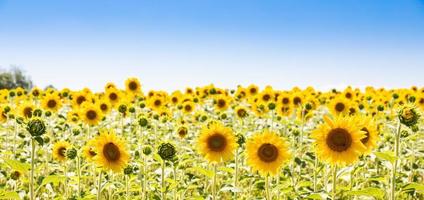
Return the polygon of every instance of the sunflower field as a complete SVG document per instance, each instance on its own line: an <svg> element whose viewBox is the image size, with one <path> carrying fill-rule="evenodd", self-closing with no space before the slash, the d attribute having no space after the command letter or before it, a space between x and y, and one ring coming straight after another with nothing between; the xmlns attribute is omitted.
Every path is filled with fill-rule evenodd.
<svg viewBox="0 0 424 200"><path fill-rule="evenodd" d="M311 87L304 89L279 90L269 86L261 88L253 84L247 87L239 86L234 89L220 88L210 85L171 92L161 91L143 92L138 78L127 78L124 90L113 83L107 83L103 92L92 92L88 87L78 91L34 88L29 91L20 88L0 90L0 199L127 199L170 199L175 200L196 199L264 199L268 200L287 199L410 199L424 199L424 131L422 112L424 108L424 88L390 89L369 87L362 89L348 87L343 90L319 91Z"/></svg>

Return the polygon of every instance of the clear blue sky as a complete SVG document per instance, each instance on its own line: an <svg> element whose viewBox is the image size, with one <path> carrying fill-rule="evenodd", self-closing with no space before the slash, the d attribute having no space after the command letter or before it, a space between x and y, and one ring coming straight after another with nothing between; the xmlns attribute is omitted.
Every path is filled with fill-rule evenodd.
<svg viewBox="0 0 424 200"><path fill-rule="evenodd" d="M32 1L0 0L0 67L7 68L11 65L19 65L30 74L35 83L42 87L52 84L59 88L66 87L78 89L84 86L100 90L107 81L113 81L121 85L127 76L138 76L146 89L161 89L170 90L213 83L219 86L234 87L238 84L256 83L262 85L270 84L279 89L311 85L321 88L340 87L351 84L355 86L370 85L392 87L424 86L424 0L281 0L277 1L255 0L176 0L120 1L98 0L47 1L41 0Z"/></svg>

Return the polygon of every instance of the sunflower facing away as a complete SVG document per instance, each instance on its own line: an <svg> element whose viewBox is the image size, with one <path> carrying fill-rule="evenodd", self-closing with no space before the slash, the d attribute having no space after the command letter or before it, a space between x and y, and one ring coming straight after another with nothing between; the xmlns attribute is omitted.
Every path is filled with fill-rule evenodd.
<svg viewBox="0 0 424 200"><path fill-rule="evenodd" d="M125 146L124 141L116 136L114 132L102 131L99 136L95 140L96 154L97 154L94 158L97 164L107 170L111 170L114 172L120 172L126 167L129 160L129 154Z"/></svg>
<svg viewBox="0 0 424 200"><path fill-rule="evenodd" d="M324 161L334 165L341 165L350 164L356 161L358 158L366 149L365 145L360 141L365 138L365 132L361 131L359 127L352 118L342 117L338 117L333 121L326 116L325 115L324 119L326 123L320 125L317 129L312 132L312 138L315 139L315 143L316 153L319 158Z"/></svg>
<svg viewBox="0 0 424 200"><path fill-rule="evenodd" d="M197 146L199 153L205 157L209 162L213 163L224 162L230 160L234 157L235 150L237 146L236 139L231 129L222 125L222 124L217 122L213 122L208 126L203 127L200 135L197 142Z"/></svg>
<svg viewBox="0 0 424 200"><path fill-rule="evenodd" d="M288 151L288 147L285 140L274 133L267 130L262 133L258 133L248 140L246 144L247 164L251 167L253 171L259 171L260 174L264 176L271 175L276 175L283 164L286 161L290 158L290 154Z"/></svg>
<svg viewBox="0 0 424 200"><path fill-rule="evenodd" d="M56 143L55 143L53 147L53 158L59 161L65 161L67 159L66 154L67 149L69 149L71 145L68 142L64 141L60 141Z"/></svg>

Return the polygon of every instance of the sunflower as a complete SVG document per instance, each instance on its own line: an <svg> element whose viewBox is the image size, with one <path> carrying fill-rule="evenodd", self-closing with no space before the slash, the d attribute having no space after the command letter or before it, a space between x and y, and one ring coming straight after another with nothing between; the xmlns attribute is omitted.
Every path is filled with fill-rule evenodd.
<svg viewBox="0 0 424 200"><path fill-rule="evenodd" d="M82 91L78 92L75 92L72 96L72 105L76 107L80 107L84 102L90 102L90 97L89 93Z"/></svg>
<svg viewBox="0 0 424 200"><path fill-rule="evenodd" d="M271 89L266 89L262 91L259 95L259 100L265 103L272 102L275 100L275 95L273 90Z"/></svg>
<svg viewBox="0 0 424 200"><path fill-rule="evenodd" d="M115 88L112 87L107 90L106 91L106 97L109 101L111 105L115 107L117 105L118 105L122 98L122 95L120 91Z"/></svg>
<svg viewBox="0 0 424 200"><path fill-rule="evenodd" d="M201 131L200 135L197 142L197 146L199 153L205 157L209 162L213 163L224 162L230 160L234 157L234 153L237 146L236 138L231 129L227 127L224 127L221 123L217 122L213 122L208 126L204 126Z"/></svg>
<svg viewBox="0 0 424 200"><path fill-rule="evenodd" d="M31 95L32 97L37 98L41 96L42 92L42 90L40 88L36 87L34 87L31 91Z"/></svg>
<svg viewBox="0 0 424 200"><path fill-rule="evenodd" d="M372 151L372 149L376 147L379 135L378 134L378 130L377 125L374 120L370 117L358 117L360 116L356 117L357 124L358 124L361 131L365 132L365 137L361 139L362 144L365 145L366 149L365 153L368 154Z"/></svg>
<svg viewBox="0 0 424 200"><path fill-rule="evenodd" d="M180 136L178 137L185 138L188 133L188 128L185 126L180 126L177 130L177 134Z"/></svg>
<svg viewBox="0 0 424 200"><path fill-rule="evenodd" d="M96 105L98 105L99 109L101 110L104 115L106 115L110 113L112 107L108 100L104 98L101 98Z"/></svg>
<svg viewBox="0 0 424 200"><path fill-rule="evenodd" d="M53 92L55 93L50 93L43 97L42 102L42 107L47 110L50 111L55 112L61 108L62 104L61 100L58 94L59 93Z"/></svg>
<svg viewBox="0 0 424 200"><path fill-rule="evenodd" d="M350 104L349 100L343 97L336 97L328 104L330 112L334 115L344 115L349 113Z"/></svg>
<svg viewBox="0 0 424 200"><path fill-rule="evenodd" d="M74 110L70 110L69 112L68 110L67 117L67 121L75 124L79 121L80 117L79 119L79 112L78 112Z"/></svg>
<svg viewBox="0 0 424 200"><path fill-rule="evenodd" d="M293 109L291 105L283 106L285 105L278 105L277 108L277 114L282 117L286 116L286 117L291 115L293 111Z"/></svg>
<svg viewBox="0 0 424 200"><path fill-rule="evenodd" d="M106 91L112 88L116 89L117 88L115 84L111 82L108 82L105 86L104 88L105 90Z"/></svg>
<svg viewBox="0 0 424 200"><path fill-rule="evenodd" d="M55 143L53 147L53 158L59 161L65 161L67 159L66 154L67 148L68 150L71 146L68 142L64 141L60 141L56 143Z"/></svg>
<svg viewBox="0 0 424 200"><path fill-rule="evenodd" d="M281 137L279 137L276 133L266 130L262 133L258 133L248 140L246 144L247 164L255 171L259 171L260 175L266 176L269 174L276 175L283 164L286 161L290 158L290 154L288 151L288 147L285 140Z"/></svg>
<svg viewBox="0 0 424 200"><path fill-rule="evenodd" d="M7 112L5 110L5 106L0 106L0 123L2 123L6 122L8 118L7 116Z"/></svg>
<svg viewBox="0 0 424 200"><path fill-rule="evenodd" d="M102 118L103 118L103 114L98 105L93 104L86 102L88 103L84 103L80 111L80 113L79 115L84 122L90 125L97 125Z"/></svg>
<svg viewBox="0 0 424 200"><path fill-rule="evenodd" d="M224 111L228 109L230 102L230 98L224 95L217 95L214 100L215 104L215 109L219 111Z"/></svg>
<svg viewBox="0 0 424 200"><path fill-rule="evenodd" d="M159 95L153 95L152 97L148 98L148 101L147 101L149 108L151 108L153 110L158 111L162 110L165 106L166 105L165 98Z"/></svg>
<svg viewBox="0 0 424 200"><path fill-rule="evenodd" d="M234 110L237 117L241 119L247 117L248 115L247 109L246 108L241 106L237 106Z"/></svg>
<svg viewBox="0 0 424 200"><path fill-rule="evenodd" d="M117 137L114 132L110 131L102 131L98 137L95 140L94 144L96 148L96 154L97 154L94 158L97 164L105 169L114 171L115 172L119 172L123 170L123 168L127 166L129 159L129 154L125 146L124 141Z"/></svg>
<svg viewBox="0 0 424 200"><path fill-rule="evenodd" d="M280 105L284 107L288 107L291 106L291 99L290 94L286 92L283 92L279 94L278 97L277 101L277 105Z"/></svg>
<svg viewBox="0 0 424 200"><path fill-rule="evenodd" d="M19 115L22 117L26 118L30 118L32 117L32 113L35 107L31 102L27 101L23 102L19 107Z"/></svg>
<svg viewBox="0 0 424 200"><path fill-rule="evenodd" d="M193 112L195 108L195 104L191 101L187 101L182 104L182 109L185 114L188 114Z"/></svg>
<svg viewBox="0 0 424 200"><path fill-rule="evenodd" d="M259 90L258 86L257 86L253 84L249 85L247 89L246 88L248 96L251 97L256 96L258 94Z"/></svg>
<svg viewBox="0 0 424 200"><path fill-rule="evenodd" d="M91 162L95 161L95 157L97 154L94 147L95 143L95 140L91 140L83 147L82 151L83 155L87 160Z"/></svg>
<svg viewBox="0 0 424 200"><path fill-rule="evenodd" d="M291 97L293 106L296 107L303 105L304 101L303 103L304 99L304 95L300 92L295 92L293 93L292 93Z"/></svg>
<svg viewBox="0 0 424 200"><path fill-rule="evenodd" d="M326 116L324 118L326 124L321 124L318 128L314 130L311 136L315 141L316 155L322 160L329 163L335 165L342 164L350 164L356 161L358 158L366 149L365 145L360 141L366 137L365 132L361 131L357 123L352 118L342 117L338 117L333 121Z"/></svg>
<svg viewBox="0 0 424 200"><path fill-rule="evenodd" d="M183 95L182 94L180 91L176 91L172 93L171 96L171 100L170 100L173 105L177 105L179 104L181 100Z"/></svg>

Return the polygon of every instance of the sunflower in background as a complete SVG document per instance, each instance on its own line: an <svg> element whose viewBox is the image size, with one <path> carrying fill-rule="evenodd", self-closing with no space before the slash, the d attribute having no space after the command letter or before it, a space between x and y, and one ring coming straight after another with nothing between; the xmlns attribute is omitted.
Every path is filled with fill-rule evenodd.
<svg viewBox="0 0 424 200"><path fill-rule="evenodd" d="M107 89L105 94L105 98L107 98L112 106L116 108L116 107L120 102L123 98L123 96L122 92L117 89L113 87Z"/></svg>
<svg viewBox="0 0 424 200"><path fill-rule="evenodd" d="M224 126L218 122L211 122L208 126L204 126L201 131L200 135L197 141L197 148L200 154L206 158L210 163L216 163L228 161L234 158L235 149L237 148L236 138L233 132L230 128Z"/></svg>
<svg viewBox="0 0 424 200"><path fill-rule="evenodd" d="M357 123L352 118L344 117L337 117L334 121L324 115L325 124L322 124L316 129L312 132L311 136L315 141L316 154L321 160L333 165L340 165L351 164L358 160L359 156L364 153L366 149L365 145L360 141L365 138L365 132L361 131Z"/></svg>
<svg viewBox="0 0 424 200"><path fill-rule="evenodd" d="M170 101L173 105L179 105L183 97L183 94L179 91L175 91L171 94Z"/></svg>
<svg viewBox="0 0 424 200"><path fill-rule="evenodd" d="M114 172L121 172L127 165L130 157L125 145L126 145L124 141L120 138L116 136L116 134L112 131L108 131L102 130L100 135L96 137L94 142L96 155L94 158L97 164L107 170L111 170Z"/></svg>
<svg viewBox="0 0 424 200"><path fill-rule="evenodd" d="M44 96L42 100L42 107L46 110L53 112L57 112L62 106L62 102L58 94L59 93L53 92L55 93L49 93Z"/></svg>
<svg viewBox="0 0 424 200"><path fill-rule="evenodd" d="M61 162L66 160L67 159L66 155L66 151L72 146L67 142L65 141L60 141L56 143L55 143L53 147L53 158Z"/></svg>
<svg viewBox="0 0 424 200"><path fill-rule="evenodd" d="M100 98L96 104L100 110L101 110L104 115L108 115L111 112L112 106L109 101L106 98L102 97L104 98Z"/></svg>
<svg viewBox="0 0 424 200"><path fill-rule="evenodd" d="M246 142L246 146L247 164L251 167L254 172L258 171L262 176L273 175L278 175L279 170L282 166L290 157L290 155L286 141L281 137L279 137L276 133L266 130L262 133L257 133Z"/></svg>
<svg viewBox="0 0 424 200"><path fill-rule="evenodd" d="M299 92L293 92L291 95L291 99L292 99L291 101L294 107L298 107L302 105L303 105L304 101L304 94L302 92L298 91Z"/></svg>
<svg viewBox="0 0 424 200"><path fill-rule="evenodd" d="M259 92L259 87L257 85L251 84L251 86L250 84L246 90L247 92L247 96L251 98L252 97L256 96Z"/></svg>
<svg viewBox="0 0 424 200"><path fill-rule="evenodd" d="M19 105L18 110L18 115L26 119L30 118L32 117L32 113L35 108L35 106L29 101L24 101L23 103Z"/></svg>
<svg viewBox="0 0 424 200"><path fill-rule="evenodd" d="M328 107L330 111L333 115L344 115L348 114L350 106L350 104L349 100L343 97L339 96L335 98L331 100L331 101L328 105Z"/></svg>
<svg viewBox="0 0 424 200"><path fill-rule="evenodd" d="M362 144L366 147L366 151L363 153L367 154L371 153L371 152L377 145L377 144L379 137L377 125L374 120L370 117L364 117L356 116L355 120L359 127L361 131L365 132L365 137L361 139Z"/></svg>
<svg viewBox="0 0 424 200"><path fill-rule="evenodd" d="M95 157L97 154L95 151L95 147L94 149L95 144L95 140L90 140L90 142L89 140L85 146L84 146L82 150L83 156L86 160L90 162L94 162L95 161Z"/></svg>
<svg viewBox="0 0 424 200"><path fill-rule="evenodd" d="M77 92L74 92L72 95L72 103L73 107L79 108L84 102L91 102L91 97L90 93L84 92L85 91L81 91Z"/></svg>
<svg viewBox="0 0 424 200"><path fill-rule="evenodd" d="M0 106L0 123L3 123L7 121L8 117L7 118L7 113L5 109L6 106Z"/></svg>
<svg viewBox="0 0 424 200"><path fill-rule="evenodd" d="M184 114L188 114L193 113L193 112L195 108L195 104L191 101L185 101L182 105L182 110Z"/></svg>
<svg viewBox="0 0 424 200"><path fill-rule="evenodd" d="M99 124L103 117L103 114L98 105L87 102L81 106L79 115L84 122L91 126Z"/></svg>
<svg viewBox="0 0 424 200"><path fill-rule="evenodd" d="M67 112L67 121L71 123L76 124L78 123L80 119L79 114L80 113L75 110L71 110Z"/></svg>
<svg viewBox="0 0 424 200"><path fill-rule="evenodd" d="M40 97L41 95L42 97L42 92L43 92L40 88L36 87L32 88L32 89L30 93L31 97L36 99Z"/></svg>
<svg viewBox="0 0 424 200"><path fill-rule="evenodd" d="M271 89L273 88L268 87L266 89L265 87L265 91L264 89L259 95L259 98L258 99L266 104L268 104L270 102L274 102L275 100L275 94L273 90Z"/></svg>
<svg viewBox="0 0 424 200"><path fill-rule="evenodd" d="M125 84L126 91L131 94L136 96L140 94L141 92L141 85L139 80L138 79L138 78L133 77L131 78L126 79Z"/></svg>
<svg viewBox="0 0 424 200"><path fill-rule="evenodd" d="M148 107L153 110L158 112L164 108L166 104L165 99L162 95L154 95L147 99L147 101Z"/></svg>
<svg viewBox="0 0 424 200"><path fill-rule="evenodd" d="M214 106L216 110L220 111L224 111L228 109L230 105L231 99L229 97L222 94L220 95L216 95L218 96L214 97Z"/></svg>

